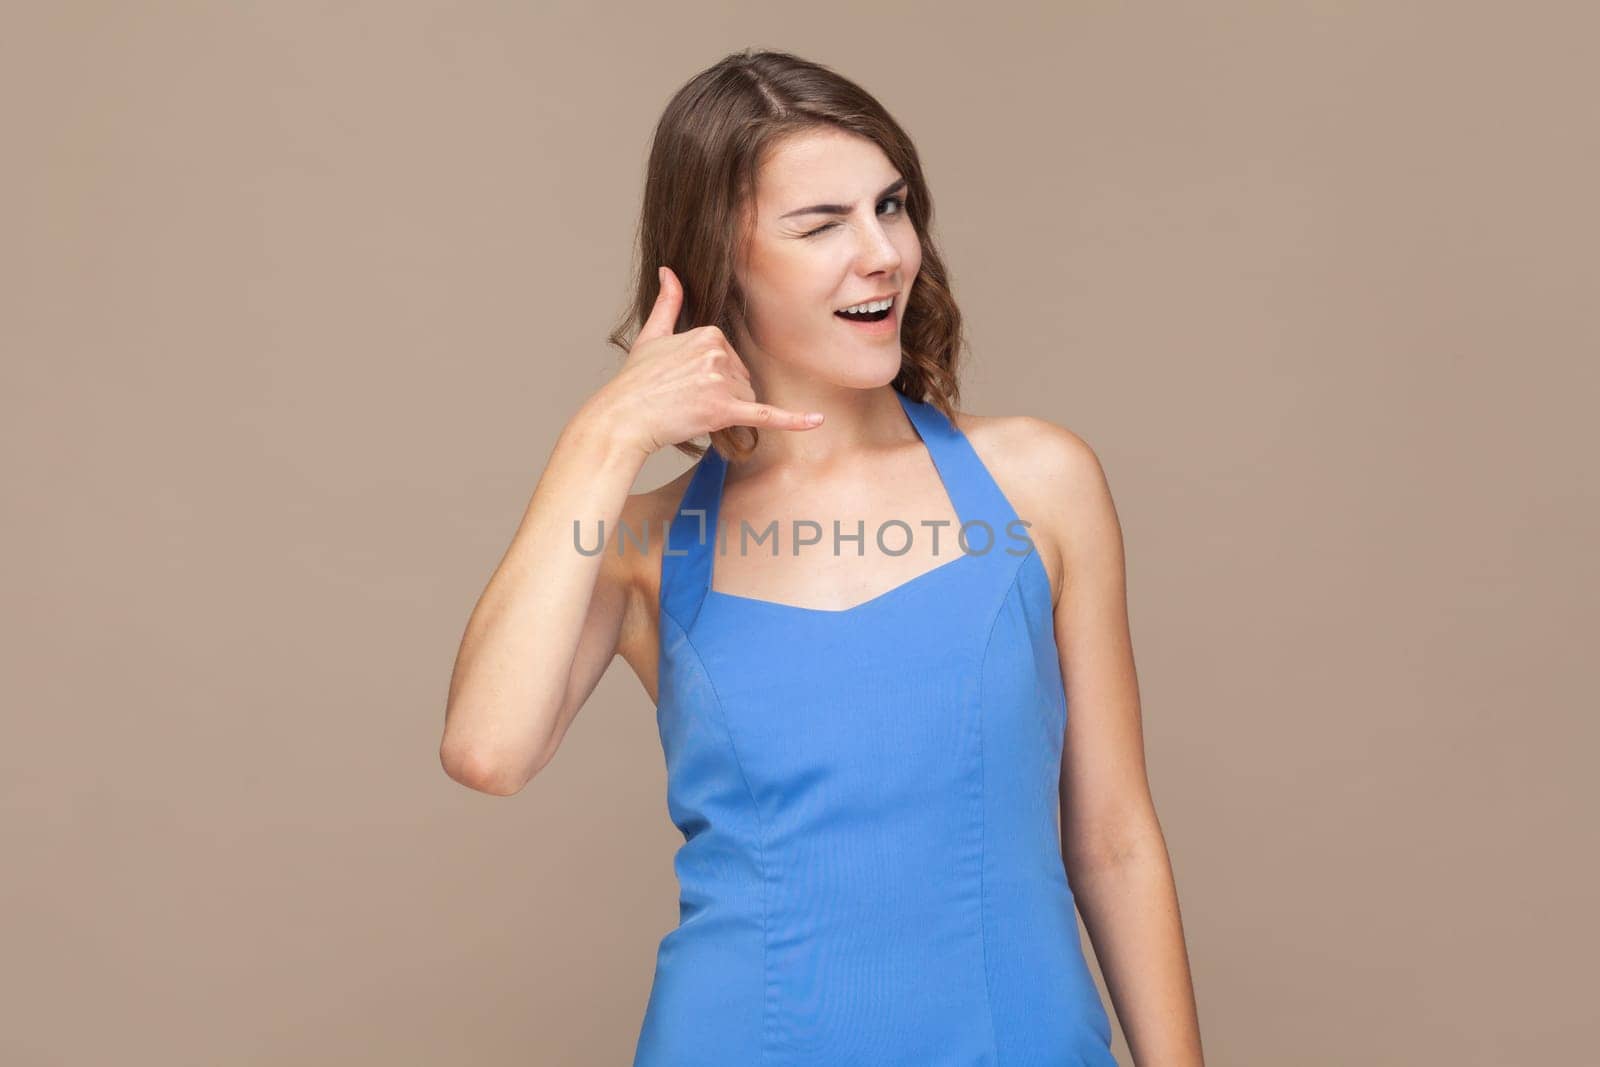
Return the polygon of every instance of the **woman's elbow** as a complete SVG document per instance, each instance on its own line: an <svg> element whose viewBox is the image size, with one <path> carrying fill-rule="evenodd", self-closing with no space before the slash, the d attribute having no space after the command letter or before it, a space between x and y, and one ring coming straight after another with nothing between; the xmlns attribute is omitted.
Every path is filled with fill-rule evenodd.
<svg viewBox="0 0 1600 1067"><path fill-rule="evenodd" d="M508 797L519 793L536 772L481 747L453 742L448 736L441 744L439 754L442 768L451 779L473 790L497 796Z"/></svg>

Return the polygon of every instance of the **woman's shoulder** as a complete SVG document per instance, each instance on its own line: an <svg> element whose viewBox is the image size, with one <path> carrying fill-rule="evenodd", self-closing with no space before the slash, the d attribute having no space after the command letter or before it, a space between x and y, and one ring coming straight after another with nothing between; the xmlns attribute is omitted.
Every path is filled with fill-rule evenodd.
<svg viewBox="0 0 1600 1067"><path fill-rule="evenodd" d="M1001 462L1032 468L1039 474L1068 475L1098 461L1090 444L1077 432L1057 422L1038 416L1026 414L983 415L957 410L954 419L956 426L973 444L987 464L989 455L983 454L986 448Z"/></svg>
<svg viewBox="0 0 1600 1067"><path fill-rule="evenodd" d="M678 512L697 469L694 463L658 486L631 493L625 500L618 525L617 536L626 540L619 550L628 562L626 567L631 585L652 599L657 595L660 573L667 533Z"/></svg>
<svg viewBox="0 0 1600 1067"><path fill-rule="evenodd" d="M1092 446L1082 435L1059 422L1029 414L981 415L957 410L952 421L963 434L1016 513L1028 526L1029 537L1038 548L1050 580L1053 597L1058 594L1072 541L1086 517L1102 510L1108 500L1102 463Z"/></svg>
<svg viewBox="0 0 1600 1067"><path fill-rule="evenodd" d="M658 621L662 563L668 532L697 467L693 465L656 487L629 493L614 528L607 531L602 564L602 579L619 587L626 601L617 638L617 651L634 669L654 701L659 639Z"/></svg>

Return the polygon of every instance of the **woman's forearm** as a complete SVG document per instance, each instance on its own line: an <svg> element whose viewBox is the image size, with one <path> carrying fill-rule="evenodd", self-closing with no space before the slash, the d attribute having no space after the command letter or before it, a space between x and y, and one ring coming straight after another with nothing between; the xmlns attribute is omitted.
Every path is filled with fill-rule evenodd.
<svg viewBox="0 0 1600 1067"><path fill-rule="evenodd" d="M1113 857L1070 864L1068 875L1118 1018L1137 1067L1202 1067L1203 1060L1196 1004L1171 863L1161 831L1156 826L1140 837L1142 844L1121 851Z"/></svg>

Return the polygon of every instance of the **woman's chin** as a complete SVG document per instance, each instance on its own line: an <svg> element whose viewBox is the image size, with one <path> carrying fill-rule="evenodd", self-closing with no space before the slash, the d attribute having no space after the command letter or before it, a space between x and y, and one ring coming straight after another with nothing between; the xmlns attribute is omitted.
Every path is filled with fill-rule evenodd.
<svg viewBox="0 0 1600 1067"><path fill-rule="evenodd" d="M871 356L851 360L840 365L817 369L818 376L823 377L840 386L859 389L873 389L892 383L901 370L900 354L896 351L893 358Z"/></svg>

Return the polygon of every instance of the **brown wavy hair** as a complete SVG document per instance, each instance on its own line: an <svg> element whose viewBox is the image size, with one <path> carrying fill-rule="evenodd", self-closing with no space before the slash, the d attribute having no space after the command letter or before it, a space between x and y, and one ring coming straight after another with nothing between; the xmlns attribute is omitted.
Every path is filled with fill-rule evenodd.
<svg viewBox="0 0 1600 1067"><path fill-rule="evenodd" d="M966 340L943 260L929 232L934 207L914 145L884 107L862 88L827 67L786 52L746 49L729 55L691 79L671 98L658 122L649 157L637 235L633 302L606 340L626 354L652 310L659 288L657 265L669 266L682 282L685 296L675 331L715 324L732 341L745 301L734 274L735 250L748 233L741 221L752 217L757 176L762 163L783 138L808 130L831 127L859 135L877 144L908 183L905 207L919 237L922 263L906 302L901 329L902 363L892 386L915 400L930 402L952 420L959 397L957 368ZM746 456L759 435L754 427L729 427L710 434L710 442L726 457ZM694 458L702 457L708 447L680 441L674 447ZM733 432L737 428L750 443L741 449Z"/></svg>

